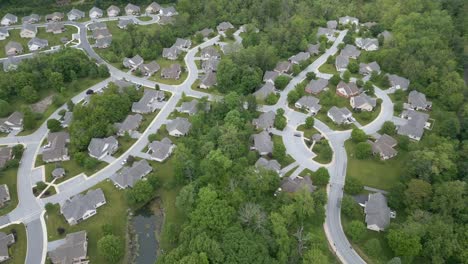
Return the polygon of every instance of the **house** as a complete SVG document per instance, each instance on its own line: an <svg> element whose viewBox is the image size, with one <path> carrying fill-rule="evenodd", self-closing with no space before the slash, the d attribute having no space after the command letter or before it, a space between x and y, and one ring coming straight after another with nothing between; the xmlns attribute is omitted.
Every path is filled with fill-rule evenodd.
<svg viewBox="0 0 468 264"><path fill-rule="evenodd" d="M191 40L179 38L177 38L175 44L172 46L182 50L186 50L190 48L192 44Z"/></svg>
<svg viewBox="0 0 468 264"><path fill-rule="evenodd" d="M120 93L124 91L125 88L135 88L135 84L124 79L119 79L112 82L118 87Z"/></svg>
<svg viewBox="0 0 468 264"><path fill-rule="evenodd" d="M360 56L361 51L360 51L353 45L347 44L343 49L342 51L341 49L340 55L344 56L349 58L356 59Z"/></svg>
<svg viewBox="0 0 468 264"><path fill-rule="evenodd" d="M23 114L19 112L15 111L9 117L0 119L0 132L7 133L9 133L13 131L21 131L23 127Z"/></svg>
<svg viewBox="0 0 468 264"><path fill-rule="evenodd" d="M99 40L100 39L112 37L111 33L110 32L107 28L103 28L105 29L97 29L93 31L93 37L95 40Z"/></svg>
<svg viewBox="0 0 468 264"><path fill-rule="evenodd" d="M15 243L15 236L12 234L7 234L3 232L0 232L0 262L4 262L10 259L9 252L9 247L13 244Z"/></svg>
<svg viewBox="0 0 468 264"><path fill-rule="evenodd" d="M271 128L273 128L274 124L275 116L276 118L276 114L275 112L270 110L270 111L263 113L257 118L252 120L252 124L254 125L256 129L262 129L267 130Z"/></svg>
<svg viewBox="0 0 468 264"><path fill-rule="evenodd" d="M375 231L384 231L388 226L390 222L390 219L394 214L390 209L387 204L387 200L385 196L381 193L377 192L378 193L369 194L368 200L365 204L365 210L364 208L365 216L365 220L368 229Z"/></svg>
<svg viewBox="0 0 468 264"><path fill-rule="evenodd" d="M64 239L64 243L60 245L54 249L48 252L48 256L52 264L84 264L89 263L87 256L87 235L86 231L81 231L68 234Z"/></svg>
<svg viewBox="0 0 468 264"><path fill-rule="evenodd" d="M106 138L92 138L88 147L88 151L90 156L101 161L104 157L112 155L117 151L119 144L117 140L114 136L110 136Z"/></svg>
<svg viewBox="0 0 468 264"><path fill-rule="evenodd" d="M264 73L263 80L264 82L268 82L272 84L274 84L274 83L276 79L279 75L279 73L275 71L267 71Z"/></svg>
<svg viewBox="0 0 468 264"><path fill-rule="evenodd" d="M339 20L339 24L344 25L350 24L355 25L359 25L359 19L355 18L356 17L345 16L344 17L340 17Z"/></svg>
<svg viewBox="0 0 468 264"><path fill-rule="evenodd" d="M278 191L284 191L289 193L293 193L297 192L301 190L305 190L308 192L312 193L316 188L312 183L312 182L309 176L303 176L305 177L297 176L295 177L288 177L284 178L281 182L280 189L279 187Z"/></svg>
<svg viewBox="0 0 468 264"><path fill-rule="evenodd" d="M401 115L401 118L407 119L407 123L398 127L397 132L400 135L408 136L411 139L419 141L424 133L424 129L430 129L430 123L428 123L429 115L425 113L418 112L414 110L404 110Z"/></svg>
<svg viewBox="0 0 468 264"><path fill-rule="evenodd" d="M209 46L207 47L206 47L201 50L201 54L200 56L202 60L207 60L212 58L216 59L220 59L220 55L218 51L213 46Z"/></svg>
<svg viewBox="0 0 468 264"><path fill-rule="evenodd" d="M138 54L131 58L124 58L123 62L123 66L127 68L135 69L139 67L144 61L142 57Z"/></svg>
<svg viewBox="0 0 468 264"><path fill-rule="evenodd" d="M158 3L154 2L152 2L145 10L147 15L148 14L158 14L161 8L161 7Z"/></svg>
<svg viewBox="0 0 468 264"><path fill-rule="evenodd" d="M356 84L352 82L346 83L344 81L340 81L336 89L336 94L343 97L348 98L358 95L360 92L360 90Z"/></svg>
<svg viewBox="0 0 468 264"><path fill-rule="evenodd" d="M390 32L386 30L382 32L378 35L378 37L382 37L384 39L384 43L385 43L393 39L393 34Z"/></svg>
<svg viewBox="0 0 468 264"><path fill-rule="evenodd" d="M179 137L187 135L191 127L191 123L189 122L187 118L177 117L177 118L171 121L166 125L166 129L168 133L172 136Z"/></svg>
<svg viewBox="0 0 468 264"><path fill-rule="evenodd" d="M292 64L288 61L281 61L283 62L278 62L274 70L275 71L279 73L289 73L292 69Z"/></svg>
<svg viewBox="0 0 468 264"><path fill-rule="evenodd" d="M162 57L171 60L177 60L178 56L181 54L181 50L176 47L173 46L169 48L163 48L163 50Z"/></svg>
<svg viewBox="0 0 468 264"><path fill-rule="evenodd" d="M14 158L13 155L13 151L11 147L0 147L0 169L4 168L8 162L9 161Z"/></svg>
<svg viewBox="0 0 468 264"><path fill-rule="evenodd" d="M267 82L259 89L253 93L257 100L264 100L271 94L276 92L273 84L269 82Z"/></svg>
<svg viewBox="0 0 468 264"><path fill-rule="evenodd" d="M73 112L67 111L62 117L60 120L62 127L66 128L67 127L68 127L72 120L73 116Z"/></svg>
<svg viewBox="0 0 468 264"><path fill-rule="evenodd" d="M113 182L114 182L115 186L121 189L132 188L137 181L140 180L149 174L153 169L144 158L142 160L134 162L131 167L125 167L121 169L121 170L110 177Z"/></svg>
<svg viewBox="0 0 468 264"><path fill-rule="evenodd" d="M154 141L149 144L148 149L148 154L152 155L151 156L151 159L159 162L163 162L165 160L170 156L173 151L175 147L171 140L166 137L159 141Z"/></svg>
<svg viewBox="0 0 468 264"><path fill-rule="evenodd" d="M163 68L161 71L161 77L167 79L174 79L176 80L180 78L181 70L182 70L180 64L176 63L177 64L173 64L168 68Z"/></svg>
<svg viewBox="0 0 468 264"><path fill-rule="evenodd" d="M430 110L432 107L432 103L431 101L427 101L425 94L422 93L415 90L414 90L409 93L408 100L408 104L410 109L419 110Z"/></svg>
<svg viewBox="0 0 468 264"><path fill-rule="evenodd" d="M130 3L128 4L127 4L125 8L125 12L127 16L136 15L140 15L140 7L132 4Z"/></svg>
<svg viewBox="0 0 468 264"><path fill-rule="evenodd" d="M0 40L4 40L8 37L10 36L9 33L8 29L6 28L0 28Z"/></svg>
<svg viewBox="0 0 468 264"><path fill-rule="evenodd" d="M320 52L320 44L318 43L316 44L309 44L307 48L307 52L311 55L318 55Z"/></svg>
<svg viewBox="0 0 468 264"><path fill-rule="evenodd" d="M217 71L217 68L219 64L220 60L215 58L211 58L207 60L205 60L203 61L201 66L203 71L206 72L212 71L215 72Z"/></svg>
<svg viewBox="0 0 468 264"><path fill-rule="evenodd" d="M22 60L18 57L8 56L3 62L3 68L4 72L13 71L17 69L21 61ZM0 124L0 132L2 128L1 127L1 121Z"/></svg>
<svg viewBox="0 0 468 264"><path fill-rule="evenodd" d="M5 46L5 52L7 56L13 56L24 53L23 52L23 48L21 44L17 42L13 41L9 41Z"/></svg>
<svg viewBox="0 0 468 264"><path fill-rule="evenodd" d="M396 75L392 74L387 74L387 77L390 84L390 88L399 90L397 89L407 90L409 86L410 82L409 79Z"/></svg>
<svg viewBox="0 0 468 264"><path fill-rule="evenodd" d="M264 130L258 134L253 135L253 145L250 149L258 151L260 155L266 155L270 153L272 153L273 147L273 142L269 133Z"/></svg>
<svg viewBox="0 0 468 264"><path fill-rule="evenodd" d="M347 56L339 55L335 58L335 65L336 69L338 72L342 72L346 71L349 63L349 58Z"/></svg>
<svg viewBox="0 0 468 264"><path fill-rule="evenodd" d="M134 102L132 105L132 112L144 114L154 112L157 108L158 104L156 103L159 102L164 101L165 97L164 91L149 89L145 89L144 93L142 97L138 102Z"/></svg>
<svg viewBox="0 0 468 264"><path fill-rule="evenodd" d="M137 114L133 115L128 115L122 123L116 123L115 125L118 131L117 134L119 136L123 136L127 133L131 135L131 134L137 130L141 123L143 118L140 114Z"/></svg>
<svg viewBox="0 0 468 264"><path fill-rule="evenodd" d="M143 75L146 76L151 76L155 73L160 70L160 65L155 61L151 61L150 63L146 64L141 64L138 68Z"/></svg>
<svg viewBox="0 0 468 264"><path fill-rule="evenodd" d="M320 78L316 80L311 80L306 86L304 91L310 94L318 94L322 91L326 89L328 85L328 80L326 79Z"/></svg>
<svg viewBox="0 0 468 264"><path fill-rule="evenodd" d="M1 19L0 24L3 26L8 26L14 24L18 22L18 17L12 14L8 13Z"/></svg>
<svg viewBox="0 0 468 264"><path fill-rule="evenodd" d="M205 39L211 36L214 32L214 30L210 28L205 28L197 32L197 34L201 34L203 37Z"/></svg>
<svg viewBox="0 0 468 264"><path fill-rule="evenodd" d="M320 38L321 36L325 36L329 41L334 41L336 39L335 36L335 31L333 29L327 28L319 27L317 33L317 37Z"/></svg>
<svg viewBox="0 0 468 264"><path fill-rule="evenodd" d="M131 19L120 19L117 26L121 29L125 29L130 25L134 25L134 21Z"/></svg>
<svg viewBox="0 0 468 264"><path fill-rule="evenodd" d="M78 194L70 198L61 204L60 211L70 225L75 225L89 218L97 213L97 209L103 205L107 203L103 192L101 188L93 190L89 190L86 194Z"/></svg>
<svg viewBox="0 0 468 264"><path fill-rule="evenodd" d="M176 7L170 6L168 7L162 7L159 12L159 13L161 16L170 17L178 14L175 8Z"/></svg>
<svg viewBox="0 0 468 264"><path fill-rule="evenodd" d="M192 101L187 102L183 102L180 107L177 108L177 111L181 113L185 113L191 115L193 115L197 113L199 109L199 102L197 99L193 99ZM208 108L209 110L209 105ZM205 110L207 110L206 108Z"/></svg>
<svg viewBox="0 0 468 264"><path fill-rule="evenodd" d="M319 99L316 98L312 96L303 96L295 103L295 107L300 109L304 109L309 113L313 115L316 115L321 108L321 106L319 103Z"/></svg>
<svg viewBox="0 0 468 264"><path fill-rule="evenodd" d="M37 28L35 25L27 24L23 24L22 28L21 29L20 34L21 38L32 38L36 37L37 32Z"/></svg>
<svg viewBox="0 0 468 264"><path fill-rule="evenodd" d="M107 27L107 25L105 23L101 22L94 22L90 24L87 25L88 29L92 31L97 30L106 29Z"/></svg>
<svg viewBox="0 0 468 264"><path fill-rule="evenodd" d="M377 103L377 99L369 96L365 94L361 94L350 98L350 105L351 105L353 109L363 111L371 111L376 107Z"/></svg>
<svg viewBox="0 0 468 264"><path fill-rule="evenodd" d="M379 44L378 39L372 38L356 38L355 42L356 46L364 50L369 51L373 51L378 50L379 46Z"/></svg>
<svg viewBox="0 0 468 264"><path fill-rule="evenodd" d="M329 20L331 21L327 21L327 28L332 29L336 29L338 24L339 23L335 20Z"/></svg>
<svg viewBox="0 0 468 264"><path fill-rule="evenodd" d="M309 59L310 58L310 54L307 52L299 52L299 53L290 57L289 60L292 64L297 64L297 65Z"/></svg>
<svg viewBox="0 0 468 264"><path fill-rule="evenodd" d="M63 23L51 22L53 23L50 23L46 24L46 32L56 34L60 34L64 32L65 31L65 27L64 27Z"/></svg>
<svg viewBox="0 0 468 264"><path fill-rule="evenodd" d="M92 19L97 19L102 17L103 15L103 10L99 8L95 7L94 7L90 9L89 13L89 17Z"/></svg>
<svg viewBox="0 0 468 264"><path fill-rule="evenodd" d="M85 12L82 11L74 8L67 13L68 20L73 21L79 20L85 17Z"/></svg>
<svg viewBox="0 0 468 264"><path fill-rule="evenodd" d="M217 30L219 34L225 36L225 32L230 29L234 29L234 26L229 22L222 22L217 26Z"/></svg>
<svg viewBox="0 0 468 264"><path fill-rule="evenodd" d="M56 178L60 178L65 176L65 170L62 168L58 167L54 169L51 174L54 179Z"/></svg>
<svg viewBox="0 0 468 264"><path fill-rule="evenodd" d="M120 8L114 5L112 5L106 10L107 12L108 17L116 17L118 16L120 12Z"/></svg>
<svg viewBox="0 0 468 264"><path fill-rule="evenodd" d="M101 49L110 47L110 46L112 42L112 37L110 36L106 37L104 37L96 40L95 47Z"/></svg>
<svg viewBox="0 0 468 264"><path fill-rule="evenodd" d="M31 15L23 17L22 19L22 23L25 24L31 24L38 23L40 19L40 16L36 14L31 14Z"/></svg>
<svg viewBox="0 0 468 264"><path fill-rule="evenodd" d="M64 14L59 12L54 12L54 13L46 15L45 17L45 21L48 22L58 22L63 20L64 16Z"/></svg>
<svg viewBox="0 0 468 264"><path fill-rule="evenodd" d="M5 184L1 184L0 187L0 208L4 207L6 203L10 201L11 198L10 195L8 186Z"/></svg>
<svg viewBox="0 0 468 264"><path fill-rule="evenodd" d="M339 125L344 124L349 124L353 122L354 118L353 119L352 114L346 107L340 108L335 107L337 106L332 106L327 113L327 116L335 123Z"/></svg>
<svg viewBox="0 0 468 264"><path fill-rule="evenodd" d="M48 135L47 139L48 143L44 147L43 151L42 156L43 161L47 163L59 161L65 161L70 159L68 152L67 143L70 143L70 138L69 133L65 132L53 132Z"/></svg>
<svg viewBox="0 0 468 264"><path fill-rule="evenodd" d="M390 136L386 134L384 134L378 138L375 142L368 142L370 143L372 147L372 151L374 155L378 155L382 160L386 160L391 158L397 155L397 151L393 148L398 144L396 140Z"/></svg>
<svg viewBox="0 0 468 264"><path fill-rule="evenodd" d="M201 78L201 81L199 87L199 88L206 89L216 85L217 83L217 76L215 72L209 71Z"/></svg>
<svg viewBox="0 0 468 264"><path fill-rule="evenodd" d="M28 47L30 51L35 51L43 49L47 47L48 47L48 40L44 39L36 38L37 37L33 38L28 42Z"/></svg>
<svg viewBox="0 0 468 264"><path fill-rule="evenodd" d="M6 118L2 119L0 119L0 132L7 133L9 133L13 131L21 131L23 128L23 121L24 115L21 113L16 111Z"/></svg>
<svg viewBox="0 0 468 264"><path fill-rule="evenodd" d="M375 62L367 63L360 63L359 66L359 73L363 75L370 75L374 72L378 74L381 72L380 67L378 63L374 61Z"/></svg>
<svg viewBox="0 0 468 264"><path fill-rule="evenodd" d="M255 168L258 169L262 168L260 169L270 170L275 172L279 174L281 169L281 167L280 163L276 160L268 160L262 157L260 157L255 164Z"/></svg>

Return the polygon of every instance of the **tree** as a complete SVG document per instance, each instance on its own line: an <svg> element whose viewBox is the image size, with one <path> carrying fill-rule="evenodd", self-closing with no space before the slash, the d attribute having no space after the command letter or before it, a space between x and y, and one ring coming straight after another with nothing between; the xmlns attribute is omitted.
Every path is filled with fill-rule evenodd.
<svg viewBox="0 0 468 264"><path fill-rule="evenodd" d="M344 190L347 194L353 195L358 194L363 191L363 186L361 182L358 179L350 177L346 177L345 183Z"/></svg>
<svg viewBox="0 0 468 264"><path fill-rule="evenodd" d="M273 105L277 102L278 98L276 94L274 93L270 93L265 99L265 103L269 105Z"/></svg>
<svg viewBox="0 0 468 264"><path fill-rule="evenodd" d="M124 244L120 237L118 237L114 235L107 235L98 240L98 251L99 255L103 256L108 262L115 263L122 259L124 255Z"/></svg>
<svg viewBox="0 0 468 264"><path fill-rule="evenodd" d="M283 114L279 114L280 111L277 111L277 113L275 117L274 123L274 127L278 129L278 130L282 130L286 127L287 123L287 119L286 118ZM282 110L281 108L277 110ZM284 113L284 110L283 111Z"/></svg>
<svg viewBox="0 0 468 264"><path fill-rule="evenodd" d="M370 95L374 95L375 91L373 83L371 81L367 81L364 85L364 87L363 88L366 93L366 94Z"/></svg>
<svg viewBox="0 0 468 264"><path fill-rule="evenodd" d="M32 86L28 85L22 88L20 94L26 101L28 103L32 103L36 102L39 98L39 96L37 92Z"/></svg>
<svg viewBox="0 0 468 264"><path fill-rule="evenodd" d="M355 155L357 159L366 159L372 156L372 148L370 144L366 142L361 142L356 145L355 154Z"/></svg>
<svg viewBox="0 0 468 264"><path fill-rule="evenodd" d="M341 212L352 219L360 219L360 218L362 214L362 210L358 204L356 202L353 197L350 196L345 194L342 199L341 204Z"/></svg>
<svg viewBox="0 0 468 264"><path fill-rule="evenodd" d="M373 238L365 242L364 247L365 250L367 254L373 257L377 257L381 255L382 253L382 247L379 240L375 238Z"/></svg>
<svg viewBox="0 0 468 264"><path fill-rule="evenodd" d="M175 203L176 207L187 215L193 210L195 202L196 194L196 192L193 184L188 184L181 189L176 199Z"/></svg>
<svg viewBox="0 0 468 264"><path fill-rule="evenodd" d="M11 111L11 107L9 103L7 101L3 100L0 99L0 117L4 117L8 115Z"/></svg>
<svg viewBox="0 0 468 264"><path fill-rule="evenodd" d="M289 104L293 104L298 100L300 99L300 94L294 89L292 90L288 93L287 98Z"/></svg>
<svg viewBox="0 0 468 264"><path fill-rule="evenodd" d="M455 219L462 219L466 213L468 208L467 203L468 194L466 182L458 181L452 181L439 184L435 186L434 193L431 205L432 209L438 212L445 217L452 217Z"/></svg>
<svg viewBox="0 0 468 264"><path fill-rule="evenodd" d="M59 121L56 119L51 119L47 120L47 128L52 132L57 132L61 130L62 128L60 121Z"/></svg>
<svg viewBox="0 0 468 264"><path fill-rule="evenodd" d="M330 178L329 173L327 169L323 167L320 167L313 175L313 183L320 186L324 186L328 184Z"/></svg>
<svg viewBox="0 0 468 264"><path fill-rule="evenodd" d="M286 149L282 142L278 140L273 142L273 149L272 153L273 157L281 163L286 157Z"/></svg>
<svg viewBox="0 0 468 264"><path fill-rule="evenodd" d="M382 126L381 131L381 133L390 135L394 135L396 130L396 127L394 123L390 121L386 121Z"/></svg>
<svg viewBox="0 0 468 264"><path fill-rule="evenodd" d="M351 133L351 137L354 142L356 143L365 142L367 140L367 136L365 132L362 130L358 128L354 128Z"/></svg>
<svg viewBox="0 0 468 264"><path fill-rule="evenodd" d="M314 127L314 118L312 116L308 116L305 121L305 128L309 129Z"/></svg>
<svg viewBox="0 0 468 264"><path fill-rule="evenodd" d="M424 180L416 179L412 179L408 184L408 186L405 192L405 202L408 207L413 210L416 209L423 209L428 207L430 199L432 195L432 186Z"/></svg>
<svg viewBox="0 0 468 264"><path fill-rule="evenodd" d="M366 228L362 221L357 220L353 220L349 225L347 229L346 229L348 234L351 238L352 240L357 241L361 240L365 234Z"/></svg>
<svg viewBox="0 0 468 264"><path fill-rule="evenodd" d="M329 79L331 85L335 86L338 85L338 84L341 80L341 78L339 74L334 74L330 79L330 81Z"/></svg>
<svg viewBox="0 0 468 264"><path fill-rule="evenodd" d="M413 257L418 255L422 248L420 241L420 237L416 235L408 233L401 229L390 229L387 236L388 243L393 252L398 256L409 257Z"/></svg>
<svg viewBox="0 0 468 264"><path fill-rule="evenodd" d="M351 73L347 70L343 73L342 78L343 76L343 81L347 83L349 83L351 77Z"/></svg>
<svg viewBox="0 0 468 264"><path fill-rule="evenodd" d="M356 60L350 60L349 65L348 63L348 68L349 72L355 74L359 72L359 66Z"/></svg>
<svg viewBox="0 0 468 264"><path fill-rule="evenodd" d="M315 72L308 72L306 75L307 80L310 80L308 81L315 79L316 77L316 76Z"/></svg>
<svg viewBox="0 0 468 264"><path fill-rule="evenodd" d="M320 249L312 248L304 254L303 261L302 263L304 264L308 264L312 263L317 264L325 264L329 263L329 261L326 255Z"/></svg>
<svg viewBox="0 0 468 264"><path fill-rule="evenodd" d="M135 206L136 205L140 205L145 204L149 201L150 201L153 195L153 188L149 182L148 181L138 180L133 187L127 190L127 198L130 204L131 205Z"/></svg>
<svg viewBox="0 0 468 264"><path fill-rule="evenodd" d="M282 90L287 86L290 80L291 79L287 76L283 75L279 75L275 80L274 82L277 89Z"/></svg>

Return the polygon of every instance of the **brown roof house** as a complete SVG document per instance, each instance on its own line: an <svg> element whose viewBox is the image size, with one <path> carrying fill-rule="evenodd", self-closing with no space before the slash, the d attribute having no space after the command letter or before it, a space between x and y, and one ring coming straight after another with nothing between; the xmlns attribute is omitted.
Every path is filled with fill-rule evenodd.
<svg viewBox="0 0 468 264"><path fill-rule="evenodd" d="M292 64L288 61L280 61L282 62L278 62L274 70L275 71L279 73L290 73L292 69Z"/></svg>
<svg viewBox="0 0 468 264"><path fill-rule="evenodd" d="M11 41L9 41L5 46L5 52L7 56L13 56L18 55L23 53L23 48L21 44L17 42Z"/></svg>
<svg viewBox="0 0 468 264"><path fill-rule="evenodd" d="M378 155L382 160L386 160L391 158L397 155L397 151L393 148L398 144L396 140L390 136L386 134L384 134L378 138L375 142L369 142L372 146L372 150L374 155Z"/></svg>
<svg viewBox="0 0 468 264"><path fill-rule="evenodd" d="M336 89L336 94L343 97L348 98L358 95L360 93L360 89L358 88L357 84L353 82L345 83L344 81L340 81Z"/></svg>
<svg viewBox="0 0 468 264"><path fill-rule="evenodd" d="M64 32L65 31L65 27L63 23L51 22L53 23L50 23L46 24L46 31L47 33L60 34Z"/></svg>
<svg viewBox="0 0 468 264"><path fill-rule="evenodd" d="M53 21L55 22L62 21L64 17L64 13L56 12L54 12L54 13L46 15L45 18L46 22L50 22Z"/></svg>
<svg viewBox="0 0 468 264"><path fill-rule="evenodd" d="M201 79L201 81L199 87L199 88L206 89L207 89L216 85L217 83L217 77L216 73L212 71L208 71Z"/></svg>

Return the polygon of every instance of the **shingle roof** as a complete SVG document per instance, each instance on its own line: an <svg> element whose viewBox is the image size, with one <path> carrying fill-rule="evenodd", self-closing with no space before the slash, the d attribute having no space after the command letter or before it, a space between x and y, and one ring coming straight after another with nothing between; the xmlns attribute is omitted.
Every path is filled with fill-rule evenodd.
<svg viewBox="0 0 468 264"><path fill-rule="evenodd" d="M355 43L359 48L364 49L366 50L370 48L370 47L375 45L378 49L379 45L378 39L372 38L356 38Z"/></svg>
<svg viewBox="0 0 468 264"><path fill-rule="evenodd" d="M332 116L334 121L339 124L341 124L345 121L347 120L347 116L353 115L352 114L346 107L340 108L336 108L338 107L334 106L329 109L328 114Z"/></svg>
<svg viewBox="0 0 468 264"><path fill-rule="evenodd" d="M359 109L360 108L364 107L367 103L368 104L374 108L375 107L377 103L377 99L375 98L373 98L365 94L361 94L354 97L352 97L352 99L354 102L354 107Z"/></svg>
<svg viewBox="0 0 468 264"><path fill-rule="evenodd" d="M169 154L173 145L172 141L166 137L159 141L154 141L150 143L148 147L151 152L151 155L154 159L161 160L165 159Z"/></svg>
<svg viewBox="0 0 468 264"><path fill-rule="evenodd" d="M48 141L50 145L50 147L49 147L43 151L42 156L43 160L46 161L57 160L61 160L64 156L68 156L68 149L66 146L67 142L69 142L70 138L69 134L66 132L52 132L54 133L49 133L48 137Z"/></svg>
<svg viewBox="0 0 468 264"><path fill-rule="evenodd" d="M340 55L348 57L351 57L356 58L360 56L361 51L358 50L356 46L348 44L347 44L340 53Z"/></svg>
<svg viewBox="0 0 468 264"><path fill-rule="evenodd" d="M234 28L234 26L229 22L222 22L217 26L217 30L220 31L225 31L229 29Z"/></svg>
<svg viewBox="0 0 468 264"><path fill-rule="evenodd" d="M319 103L319 99L316 98L312 96L308 96L306 95L302 97L295 103L301 105L301 107L304 107L314 112L318 112L321 108L321 107Z"/></svg>
<svg viewBox="0 0 468 264"><path fill-rule="evenodd" d="M278 161L274 160L268 160L262 157L260 157L255 164L255 167L258 168L263 168L263 169L275 171L275 172L280 171L281 167L281 166Z"/></svg>
<svg viewBox="0 0 468 264"><path fill-rule="evenodd" d="M346 83L344 81L340 81L338 85L337 84L337 89L344 89L346 94L349 95L357 94L360 91L356 83L352 82Z"/></svg>
<svg viewBox="0 0 468 264"><path fill-rule="evenodd" d="M347 56L339 55L338 55L335 60L335 64L337 69L346 69L348 66L349 62L349 58Z"/></svg>
<svg viewBox="0 0 468 264"><path fill-rule="evenodd" d="M52 262L52 263L69 264L75 263L75 259L83 258L87 256L87 235L86 231L80 231L73 233L67 234L65 238L65 243L61 245L52 251L49 252L49 256Z"/></svg>
<svg viewBox="0 0 468 264"><path fill-rule="evenodd" d="M92 138L88 147L89 154L94 157L100 157L111 149L115 149L118 145L118 142L116 138L112 136L110 136L106 138Z"/></svg>
<svg viewBox="0 0 468 264"><path fill-rule="evenodd" d="M310 54L307 52L299 52L299 53L295 55L290 57L289 60L290 61L294 63L300 63L304 61L305 61L310 58Z"/></svg>
<svg viewBox="0 0 468 264"><path fill-rule="evenodd" d="M95 210L97 205L106 201L103 191L99 188L100 189L90 190L85 194L79 194L72 197L64 202L61 206L61 211L64 216L67 220L72 219L76 221L82 218L86 212L91 210Z"/></svg>
<svg viewBox="0 0 468 264"><path fill-rule="evenodd" d="M412 106L410 107L421 109L425 109L432 106L432 102L426 100L426 96L422 93L414 90L410 92L408 98L408 103Z"/></svg>
<svg viewBox="0 0 468 264"><path fill-rule="evenodd" d="M390 221L390 209L387 204L387 200L384 195L378 192L379 193L369 194L369 198L365 206L365 213L366 215L365 220L368 226L371 225L375 225L380 228L385 229L389 225Z"/></svg>
<svg viewBox="0 0 468 264"><path fill-rule="evenodd" d="M263 131L258 134L253 135L254 145L255 149L260 153L271 153L273 149L273 143L271 139L271 137L268 132L264 131Z"/></svg>
<svg viewBox="0 0 468 264"><path fill-rule="evenodd" d="M269 82L267 82L259 89L255 92L253 94L257 99L262 100L266 99L266 97L270 94L275 92L275 88L274 85Z"/></svg>
<svg viewBox="0 0 468 264"><path fill-rule="evenodd" d="M209 71L201 78L201 82L200 84L206 87L211 87L217 84L217 76L215 72Z"/></svg>
<svg viewBox="0 0 468 264"><path fill-rule="evenodd" d="M387 76L391 86L399 86L401 90L402 89L405 90L409 87L410 81L407 79L403 77L397 75L391 74L387 74Z"/></svg>
<svg viewBox="0 0 468 264"><path fill-rule="evenodd" d="M329 20L331 21L327 21L327 28L334 29L336 29L338 22L335 20Z"/></svg>
<svg viewBox="0 0 468 264"><path fill-rule="evenodd" d="M189 131L192 125L191 124L188 120L187 118L177 117L177 118L173 120L166 125L166 128L169 133L176 130L182 133L183 134L187 134Z"/></svg>
<svg viewBox="0 0 468 264"><path fill-rule="evenodd" d="M111 176L111 179L117 184L123 188L133 187L136 182L141 179L147 175L152 171L152 168L145 159L138 161L134 162L131 167L125 167L115 174Z"/></svg>
<svg viewBox="0 0 468 264"><path fill-rule="evenodd" d="M312 80L306 85L305 90L306 92L316 94L320 93L323 90L328 86L328 80L326 79L320 78L316 80Z"/></svg>
<svg viewBox="0 0 468 264"><path fill-rule="evenodd" d="M275 71L267 71L264 73L263 80L264 82L268 81L272 81L274 82L279 75L279 73Z"/></svg>
<svg viewBox="0 0 468 264"><path fill-rule="evenodd" d="M180 64L176 63L167 68L163 68L161 71L161 76L165 78L174 79L180 78L181 68Z"/></svg>
<svg viewBox="0 0 468 264"><path fill-rule="evenodd" d="M412 110L406 110L400 115L408 119L408 122L404 125L398 127L397 133L401 135L409 136L418 138L422 137L426 123L429 119L429 115L424 113L419 112Z"/></svg>
<svg viewBox="0 0 468 264"><path fill-rule="evenodd" d="M359 73L365 75L372 74L372 72L380 73L380 67L378 63L374 61L375 62L367 63L369 64L364 63L360 63L359 66Z"/></svg>
<svg viewBox="0 0 468 264"><path fill-rule="evenodd" d="M310 53L308 54L314 55L319 54L320 50L320 44L318 43L316 44L309 44L307 50Z"/></svg>
<svg viewBox="0 0 468 264"><path fill-rule="evenodd" d="M0 147L0 168L3 168L8 161L12 158L12 148L10 147Z"/></svg>
<svg viewBox="0 0 468 264"><path fill-rule="evenodd" d="M140 114L136 114L134 115L128 115L122 123L117 123L116 125L120 134L134 130L136 130L139 126L143 118Z"/></svg>
<svg viewBox="0 0 468 264"><path fill-rule="evenodd" d="M273 127L275 118L276 117L276 113L272 111L268 111L268 112L263 113L257 118L252 120L253 125L257 127L257 128L266 129Z"/></svg>
<svg viewBox="0 0 468 264"><path fill-rule="evenodd" d="M8 246L14 243L15 241L14 235L12 234L7 234L3 232L0 232L0 257L9 257L9 251Z"/></svg>
<svg viewBox="0 0 468 264"><path fill-rule="evenodd" d="M317 187L313 186L312 182L309 176L302 177L298 176L293 178L289 177L284 178L281 183L281 188L283 191L293 193L303 189L307 190L309 192L313 192L316 188Z"/></svg>

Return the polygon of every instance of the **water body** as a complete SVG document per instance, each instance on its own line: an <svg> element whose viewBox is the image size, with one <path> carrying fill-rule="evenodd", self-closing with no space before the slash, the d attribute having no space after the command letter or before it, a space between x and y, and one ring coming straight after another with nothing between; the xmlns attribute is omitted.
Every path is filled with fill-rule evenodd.
<svg viewBox="0 0 468 264"><path fill-rule="evenodd" d="M157 252L159 244L156 238L155 232L158 230L158 217L153 214L151 210L141 210L133 217L132 222L133 227L134 231L138 238L138 242L139 246L138 250L138 254L135 260L136 264L152 264L156 262L157 256Z"/></svg>

